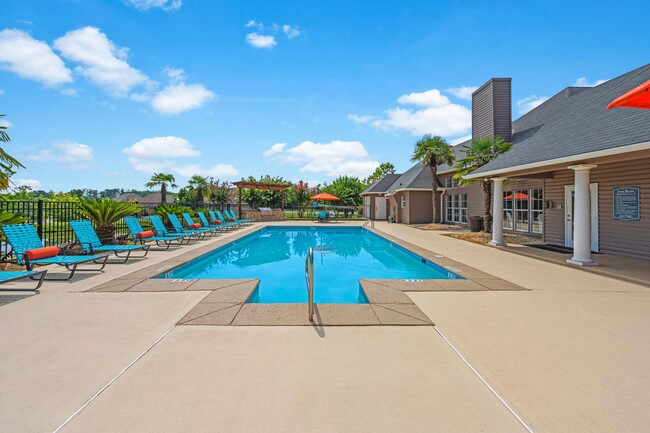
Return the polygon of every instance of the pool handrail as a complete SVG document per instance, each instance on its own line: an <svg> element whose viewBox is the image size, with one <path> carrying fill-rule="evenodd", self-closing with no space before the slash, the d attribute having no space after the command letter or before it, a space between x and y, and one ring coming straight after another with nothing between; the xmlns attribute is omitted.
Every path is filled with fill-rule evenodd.
<svg viewBox="0 0 650 433"><path fill-rule="evenodd" d="M308 294L308 318L310 322L313 322L314 306L314 259L313 248L310 247L307 256L305 260L305 277L307 286Z"/></svg>

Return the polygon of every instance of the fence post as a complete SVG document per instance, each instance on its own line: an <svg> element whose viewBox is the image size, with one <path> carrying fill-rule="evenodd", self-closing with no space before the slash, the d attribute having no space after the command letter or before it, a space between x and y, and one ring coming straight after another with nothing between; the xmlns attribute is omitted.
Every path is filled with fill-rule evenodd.
<svg viewBox="0 0 650 433"><path fill-rule="evenodd" d="M37 230L38 236L42 239L43 216L43 200L39 198L37 205Z"/></svg>

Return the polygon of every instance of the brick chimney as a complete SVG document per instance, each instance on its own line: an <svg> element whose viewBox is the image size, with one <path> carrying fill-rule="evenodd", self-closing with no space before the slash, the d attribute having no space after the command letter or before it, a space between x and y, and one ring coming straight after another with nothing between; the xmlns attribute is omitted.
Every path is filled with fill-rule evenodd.
<svg viewBox="0 0 650 433"><path fill-rule="evenodd" d="M472 94L472 140L479 139L477 138L500 136L507 142L511 142L512 134L511 91L511 78L492 78L483 85Z"/></svg>

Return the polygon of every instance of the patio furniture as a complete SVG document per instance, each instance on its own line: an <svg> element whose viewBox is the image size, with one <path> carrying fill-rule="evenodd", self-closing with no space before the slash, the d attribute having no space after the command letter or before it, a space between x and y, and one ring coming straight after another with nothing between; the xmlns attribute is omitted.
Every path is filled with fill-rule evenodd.
<svg viewBox="0 0 650 433"><path fill-rule="evenodd" d="M171 237L181 239L181 246L184 240L188 241L186 243L193 239L198 239L198 237L191 234L175 233L169 232L159 215L150 215L149 217L155 230L155 234L160 237Z"/></svg>
<svg viewBox="0 0 650 433"><path fill-rule="evenodd" d="M199 239L204 239L206 235L211 233L211 230L203 229L184 229L178 217L174 214L167 214L168 218L175 232L180 234L184 234L195 235Z"/></svg>
<svg viewBox="0 0 650 433"><path fill-rule="evenodd" d="M217 225L220 227L222 226L228 229L233 229L233 230L237 228L237 224L235 223L227 222L220 213L220 217L216 216L214 211L209 211L210 216L212 219L212 221L222 221L222 223Z"/></svg>
<svg viewBox="0 0 650 433"><path fill-rule="evenodd" d="M0 285L11 282L26 279L36 280L37 284L35 288L8 287L0 287L0 291L37 291L42 286L47 270L41 270L37 271L0 271Z"/></svg>
<svg viewBox="0 0 650 433"><path fill-rule="evenodd" d="M214 235L221 230L217 228L202 224L203 223L195 223L193 219L189 214L190 213L184 212L182 215L187 225L189 230L203 230Z"/></svg>
<svg viewBox="0 0 650 433"><path fill-rule="evenodd" d="M143 255L133 256L133 258L145 258L149 250L150 245L119 245L114 243L114 239L111 240L112 244L102 244L89 220L78 220L76 221L68 221L83 250L91 254L98 252L112 252L117 257L123 259L120 263L125 263L131 258L131 254L135 251L143 251ZM125 256L119 255L125 253Z"/></svg>
<svg viewBox="0 0 650 433"><path fill-rule="evenodd" d="M166 236L158 236L152 231L145 231L137 218L133 216L122 218L127 226L130 235L133 241L142 244L149 242L155 242L157 247L160 247L161 250L166 250L170 248L172 244L177 242L177 246L181 246L186 238L179 236L170 235Z"/></svg>
<svg viewBox="0 0 650 433"><path fill-rule="evenodd" d="M220 211L216 211L218 218L219 219L225 222L228 222L231 226L235 228L241 227L244 225L236 221L232 221L230 220L234 218L228 217L224 217L221 213Z"/></svg>
<svg viewBox="0 0 650 433"><path fill-rule="evenodd" d="M72 256L60 255L58 247L45 247L34 226L29 224L20 224L16 225L8 225L1 227L11 247L19 265L24 265L28 271L33 271L33 265L43 265L56 264L65 267L71 274L66 278L45 278L45 280L52 281L63 281L70 280L76 272L99 272L103 270L108 259L108 255ZM84 264L91 262L100 266L99 268L79 269L77 265Z"/></svg>
<svg viewBox="0 0 650 433"><path fill-rule="evenodd" d="M203 226L213 228L222 231L229 229L227 228L229 227L223 224L211 224L203 212L197 212L197 214L203 225Z"/></svg>
<svg viewBox="0 0 650 433"><path fill-rule="evenodd" d="M246 225L250 225L255 221L248 219L239 219L234 212L235 211L229 210L231 211L225 210L226 215L235 220L235 222ZM262 210L268 208L259 208L261 212ZM270 207L269 210L267 211L271 211Z"/></svg>

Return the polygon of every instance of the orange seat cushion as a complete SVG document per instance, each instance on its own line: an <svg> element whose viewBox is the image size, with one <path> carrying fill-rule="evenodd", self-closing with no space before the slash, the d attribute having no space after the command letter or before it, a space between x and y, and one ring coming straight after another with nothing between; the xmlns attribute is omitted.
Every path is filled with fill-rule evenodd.
<svg viewBox="0 0 650 433"><path fill-rule="evenodd" d="M142 231L144 232L137 233L136 236L137 239L144 239L154 237L155 235L153 231Z"/></svg>
<svg viewBox="0 0 650 433"><path fill-rule="evenodd" d="M34 260L47 258L57 256L59 253L59 248L55 246L49 246L51 247L46 247L25 251L24 256L26 256L28 260Z"/></svg>
<svg viewBox="0 0 650 433"><path fill-rule="evenodd" d="M235 218L230 218L229 221L231 222L235 222Z"/></svg>
<svg viewBox="0 0 650 433"><path fill-rule="evenodd" d="M197 229L201 228L201 224L199 223L195 223L191 225L188 227L191 229Z"/></svg>
<svg viewBox="0 0 650 433"><path fill-rule="evenodd" d="M218 225L222 224L222 221L220 220L215 220L214 219L213 224Z"/></svg>

